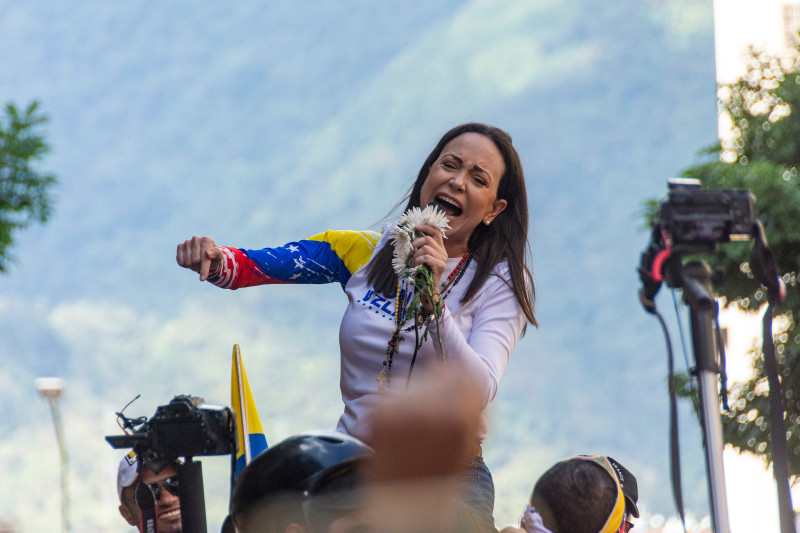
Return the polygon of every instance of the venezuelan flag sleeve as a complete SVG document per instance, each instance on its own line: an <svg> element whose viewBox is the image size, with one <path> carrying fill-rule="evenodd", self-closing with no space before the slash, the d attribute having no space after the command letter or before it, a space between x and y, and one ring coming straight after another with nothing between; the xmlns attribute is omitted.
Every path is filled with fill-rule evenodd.
<svg viewBox="0 0 800 533"><path fill-rule="evenodd" d="M231 384L231 404L235 413L237 433L236 438L236 453L233 479L235 479L247 463L267 448L267 443L262 425L253 399L242 360L239 345L235 344L233 348L233 354Z"/></svg>
<svg viewBox="0 0 800 533"><path fill-rule="evenodd" d="M223 254L223 260L219 269L208 278L210 282L223 288L236 289L243 287L267 284L288 283L317 284L337 282L344 286L352 274L368 262L380 237L380 233L372 231L350 231L330 230L300 241L289 243L281 247L256 250L221 247Z"/></svg>

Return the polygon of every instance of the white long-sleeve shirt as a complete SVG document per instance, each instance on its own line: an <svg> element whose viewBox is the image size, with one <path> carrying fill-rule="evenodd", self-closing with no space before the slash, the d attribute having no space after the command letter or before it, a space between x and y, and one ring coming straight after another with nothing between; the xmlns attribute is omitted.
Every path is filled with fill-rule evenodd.
<svg viewBox="0 0 800 533"><path fill-rule="evenodd" d="M212 283L231 289L265 283L322 283L339 281L348 297L348 305L340 325L339 338L341 357L340 387L345 408L336 428L362 440L368 435L368 416L378 396L380 383L377 378L384 366L387 345L394 329L395 297L379 295L367 281L366 264L375 251L388 244L389 233L329 231L308 239L280 247L260 250L238 250L227 248L221 268L208 278ZM441 364L440 337L448 367L456 367L474 379L485 406L494 398L499 382L527 320L511 288L506 263L498 264L483 286L468 303L460 301L475 274L476 266L472 260L463 276L447 295L440 325L442 331L438 334L432 321L428 338L418 351L412 377L422 373L432 365ZM387 393L404 389L414 351L415 337L412 320L405 324L392 362L391 379L384 387ZM441 278L446 279L462 258L450 258Z"/></svg>

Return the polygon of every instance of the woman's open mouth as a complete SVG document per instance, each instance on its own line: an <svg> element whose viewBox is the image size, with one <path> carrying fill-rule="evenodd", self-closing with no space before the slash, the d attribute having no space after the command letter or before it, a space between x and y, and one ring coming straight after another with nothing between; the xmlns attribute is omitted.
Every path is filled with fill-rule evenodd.
<svg viewBox="0 0 800 533"><path fill-rule="evenodd" d="M462 208L458 205L451 199L443 195L435 196L435 202L438 203L441 208L445 213L449 217L455 217L459 216L463 212Z"/></svg>

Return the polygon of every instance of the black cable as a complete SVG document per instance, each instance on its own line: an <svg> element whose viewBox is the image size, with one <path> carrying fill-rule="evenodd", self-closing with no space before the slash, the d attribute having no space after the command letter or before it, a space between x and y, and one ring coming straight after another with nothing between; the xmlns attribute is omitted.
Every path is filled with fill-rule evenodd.
<svg viewBox="0 0 800 533"><path fill-rule="evenodd" d="M668 355L668 385L670 397L670 450L671 474L673 489L673 495L680 518L684 533L686 532L685 517L684 508L682 499L680 462L678 430L677 396L676 391L674 369L674 359L671 341L666 324L662 316L654 307L647 310L656 316L664 334Z"/></svg>
<svg viewBox="0 0 800 533"><path fill-rule="evenodd" d="M690 364L686 342L686 335L683 326L680 313L680 306L676 297L677 290L673 289L671 292L679 333L679 337L681 341L681 345L685 364L687 369L691 369L692 365Z"/></svg>
<svg viewBox="0 0 800 533"><path fill-rule="evenodd" d="M720 395L723 407L725 411L730 412L730 408L728 402L727 369L726 370L727 362L725 349L718 318L718 311L714 318L714 323L716 330L716 340L719 352L720 385Z"/></svg>
<svg viewBox="0 0 800 533"><path fill-rule="evenodd" d="M779 372L772 333L772 319L775 307L785 299L785 284L780 276L773 252L768 245L763 224L757 220L753 224L752 232L755 242L750 254L750 268L754 276L767 290L768 306L763 319L762 346L765 369L768 377L773 471L778 493L779 515L782 533L794 533L796 529L789 482L788 456L786 440L787 436L785 414L780 383Z"/></svg>
<svg viewBox="0 0 800 533"><path fill-rule="evenodd" d="M777 487L781 533L792 533L796 532L790 491L786 437L786 427L784 417L784 407L782 397L777 360L775 353L772 332L773 303L769 303L763 319L763 332L762 349L764 357L764 363L769 385L769 397L773 471Z"/></svg>
<svg viewBox="0 0 800 533"><path fill-rule="evenodd" d="M686 337L683 326L678 303L676 297L676 291L674 288L671 292L677 321L683 354L688 376L691 378L694 374L696 377L696 373L689 361L688 351L686 343ZM690 394L689 398L694 408L694 411L697 415L702 427L702 420L700 420L702 415L701 409L695 394Z"/></svg>

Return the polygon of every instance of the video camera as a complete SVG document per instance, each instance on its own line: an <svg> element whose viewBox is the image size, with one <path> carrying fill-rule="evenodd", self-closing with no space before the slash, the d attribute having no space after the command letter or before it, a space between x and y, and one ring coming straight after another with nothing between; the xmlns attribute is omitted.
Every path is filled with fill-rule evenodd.
<svg viewBox="0 0 800 533"><path fill-rule="evenodd" d="M224 455L232 453L235 449L235 416L229 407L218 406L205 404L203 398L189 395L177 395L166 405L159 406L151 420L137 419L130 419L119 413L117 414L124 420L123 427L131 432L124 435L104 437L113 448L132 448L150 469L157 473L176 458L209 455Z"/></svg>
<svg viewBox="0 0 800 533"><path fill-rule="evenodd" d="M755 219L755 198L751 192L746 190L701 190L699 180L686 178L676 178L668 181L668 199L661 203L657 221L655 226L663 231L668 239L673 254L711 252L716 249L717 244L751 238Z"/></svg>
<svg viewBox="0 0 800 533"><path fill-rule="evenodd" d="M675 179L668 182L669 196L660 205L648 247L642 254L638 270L643 284L639 296L644 309L657 317L666 337L669 369L671 459L673 474L673 491L680 516L684 523L683 505L680 487L680 468L678 453L677 399L672 350L666 323L656 309L654 298L664 280L671 288L680 288L689 307L695 363L690 373L696 378L699 397L694 403L703 427L711 500L712 522L727 531L727 510L724 492L714 490L725 486L722 460L723 442L719 408L720 402L728 410L724 347L718 320L719 307L714 294L712 281L719 283L722 279L700 258L692 258L684 265L682 255L714 252L719 244L737 240L755 240L748 259L749 275L765 288L769 305L764 313L762 351L769 384L770 424L776 480L778 484L782 517L786 515L791 526L793 518L789 482L784 415L781 388L771 329L773 308L785 299L785 282L780 274L772 251L768 246L764 226L756 217L754 195L746 190L701 190L699 179Z"/></svg>
<svg viewBox="0 0 800 533"><path fill-rule="evenodd" d="M182 533L207 533L201 462L191 460L194 456L235 454L236 421L231 408L205 404L203 398L189 395L177 395L166 405L159 406L150 421L143 417L132 419L118 413L125 435L104 437L113 448L132 448L140 461L156 475L180 457L187 459L175 465L179 481L179 493ZM157 497L141 483L137 488L136 501L139 508L142 530L157 532Z"/></svg>
<svg viewBox="0 0 800 533"><path fill-rule="evenodd" d="M755 215L755 196L748 190L701 190L699 180L686 178L676 178L668 181L668 198L662 202L653 228L652 238L647 249L642 253L639 271L643 286L639 298L647 311L652 309L654 297L664 279L672 286L680 285L680 275L675 271L681 266L680 257L685 254L708 253L715 251L718 244L734 241L739 241L751 239L760 227Z"/></svg>

